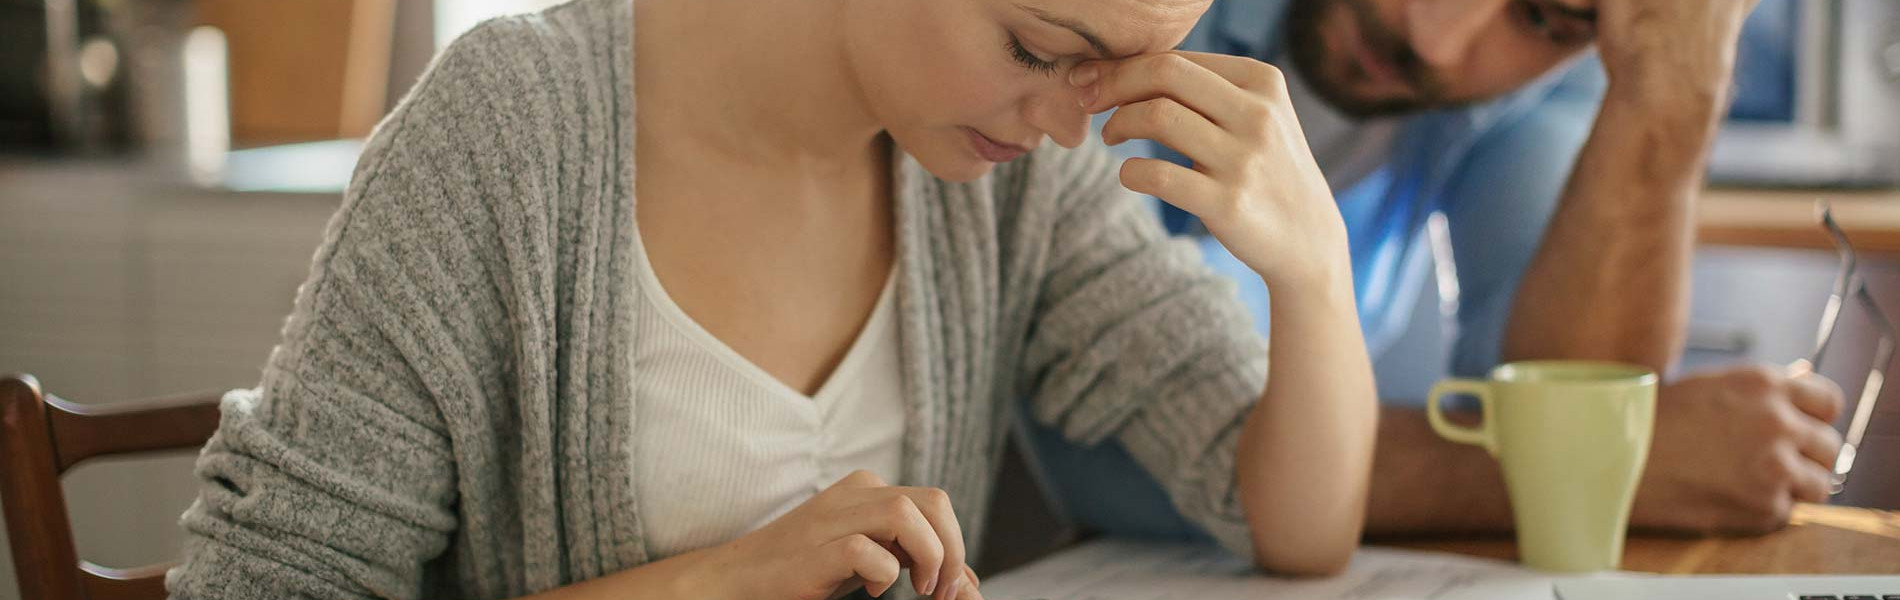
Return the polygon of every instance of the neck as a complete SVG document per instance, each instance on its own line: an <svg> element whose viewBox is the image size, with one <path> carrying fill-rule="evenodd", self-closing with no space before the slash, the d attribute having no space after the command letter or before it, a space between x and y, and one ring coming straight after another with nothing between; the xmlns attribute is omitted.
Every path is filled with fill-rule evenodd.
<svg viewBox="0 0 1900 600"><path fill-rule="evenodd" d="M860 161L876 148L881 127L869 110L849 61L836 2L766 0L636 0L636 60L647 68L636 68L641 107L655 106L663 119L641 125L688 134L737 159L761 163L836 164Z"/></svg>

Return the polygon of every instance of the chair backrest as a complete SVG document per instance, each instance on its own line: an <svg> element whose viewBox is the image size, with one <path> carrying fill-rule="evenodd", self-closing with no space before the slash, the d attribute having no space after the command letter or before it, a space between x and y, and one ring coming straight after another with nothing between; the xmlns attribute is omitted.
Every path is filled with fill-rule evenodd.
<svg viewBox="0 0 1900 600"><path fill-rule="evenodd" d="M203 447L218 426L218 394L209 394L118 403L103 407L77 405L43 393L36 379L26 374L0 377L0 497L22 598L50 600L127 600L164 598L163 577L169 563L129 569L113 569L78 559L60 478L70 468L87 459L102 456Z"/></svg>

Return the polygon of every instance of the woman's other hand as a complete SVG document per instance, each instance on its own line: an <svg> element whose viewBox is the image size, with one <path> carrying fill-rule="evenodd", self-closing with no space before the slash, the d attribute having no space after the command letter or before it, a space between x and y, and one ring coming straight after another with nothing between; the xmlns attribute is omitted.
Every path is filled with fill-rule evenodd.
<svg viewBox="0 0 1900 600"><path fill-rule="evenodd" d="M824 600L839 597L861 587L873 596L882 597L897 581L901 570L909 569L915 592L941 600L982 598L974 589L974 575L966 564L962 533L947 494L940 489L891 486L869 471L855 471L765 527L710 551L700 565L713 597Z"/></svg>

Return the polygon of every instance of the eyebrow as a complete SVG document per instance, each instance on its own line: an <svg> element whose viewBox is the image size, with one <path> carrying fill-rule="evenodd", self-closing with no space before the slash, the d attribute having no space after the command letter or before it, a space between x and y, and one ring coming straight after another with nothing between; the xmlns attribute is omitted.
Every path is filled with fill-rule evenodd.
<svg viewBox="0 0 1900 600"><path fill-rule="evenodd" d="M1086 25L1076 21L1056 16L1037 8L1015 3L1016 7L1037 17L1046 23L1067 29L1082 38L1097 54L1097 58L1110 58L1116 55L1104 41Z"/></svg>

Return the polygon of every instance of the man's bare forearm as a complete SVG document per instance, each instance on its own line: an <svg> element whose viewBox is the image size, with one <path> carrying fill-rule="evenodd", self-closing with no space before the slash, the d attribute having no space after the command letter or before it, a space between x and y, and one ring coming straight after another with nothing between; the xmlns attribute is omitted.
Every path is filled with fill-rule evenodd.
<svg viewBox="0 0 1900 600"><path fill-rule="evenodd" d="M1366 518L1366 532L1370 535L1397 535L1431 533L1485 533L1510 531L1512 524L1508 499L1498 465L1482 448L1446 441L1432 432L1422 409L1390 406L1381 409Z"/></svg>
<svg viewBox="0 0 1900 600"><path fill-rule="evenodd" d="M1687 318L1688 272L1693 245L1693 210L1707 148L1715 127L1713 99L1687 100L1679 96L1661 105L1613 92L1606 100L1544 240L1518 291L1504 342L1503 359L1570 358L1624 361L1663 371L1680 353ZM1381 417L1366 528L1373 534L1504 532L1512 528L1508 497L1496 461L1479 448L1445 441L1431 430L1421 409L1386 407Z"/></svg>
<svg viewBox="0 0 1900 600"><path fill-rule="evenodd" d="M1695 206L1707 153L1724 108L1742 24L1757 0L1700 0L1693 2L1599 0L1596 50L1611 84L1601 110L1569 180L1543 242L1519 285L1503 342L1502 359L1587 358L1625 361L1664 371L1679 355L1685 334ZM1725 524L1707 515L1711 506L1785 503L1786 491L1770 477L1734 476L1727 471L1783 460L1786 444L1768 444L1756 428L1736 428L1733 409L1713 412L1731 416L1725 427L1707 427L1693 410L1737 407L1770 410L1777 387L1745 372L1734 372L1666 384L1658 393L1673 412L1659 412L1658 422L1688 427L1689 435L1659 436L1632 517L1638 526L1699 530ZM1381 415L1367 530L1382 533L1504 530L1510 526L1508 501L1498 466L1482 450L1437 439L1418 410L1389 408Z"/></svg>
<svg viewBox="0 0 1900 600"><path fill-rule="evenodd" d="M1684 341L1689 291L1688 275L1694 242L1693 205L1702 183L1702 171L1719 112L1714 92L1645 95L1612 86L1544 239L1517 292L1503 346L1504 360L1539 358L1583 358L1621 361L1644 365L1661 372L1677 359Z"/></svg>

